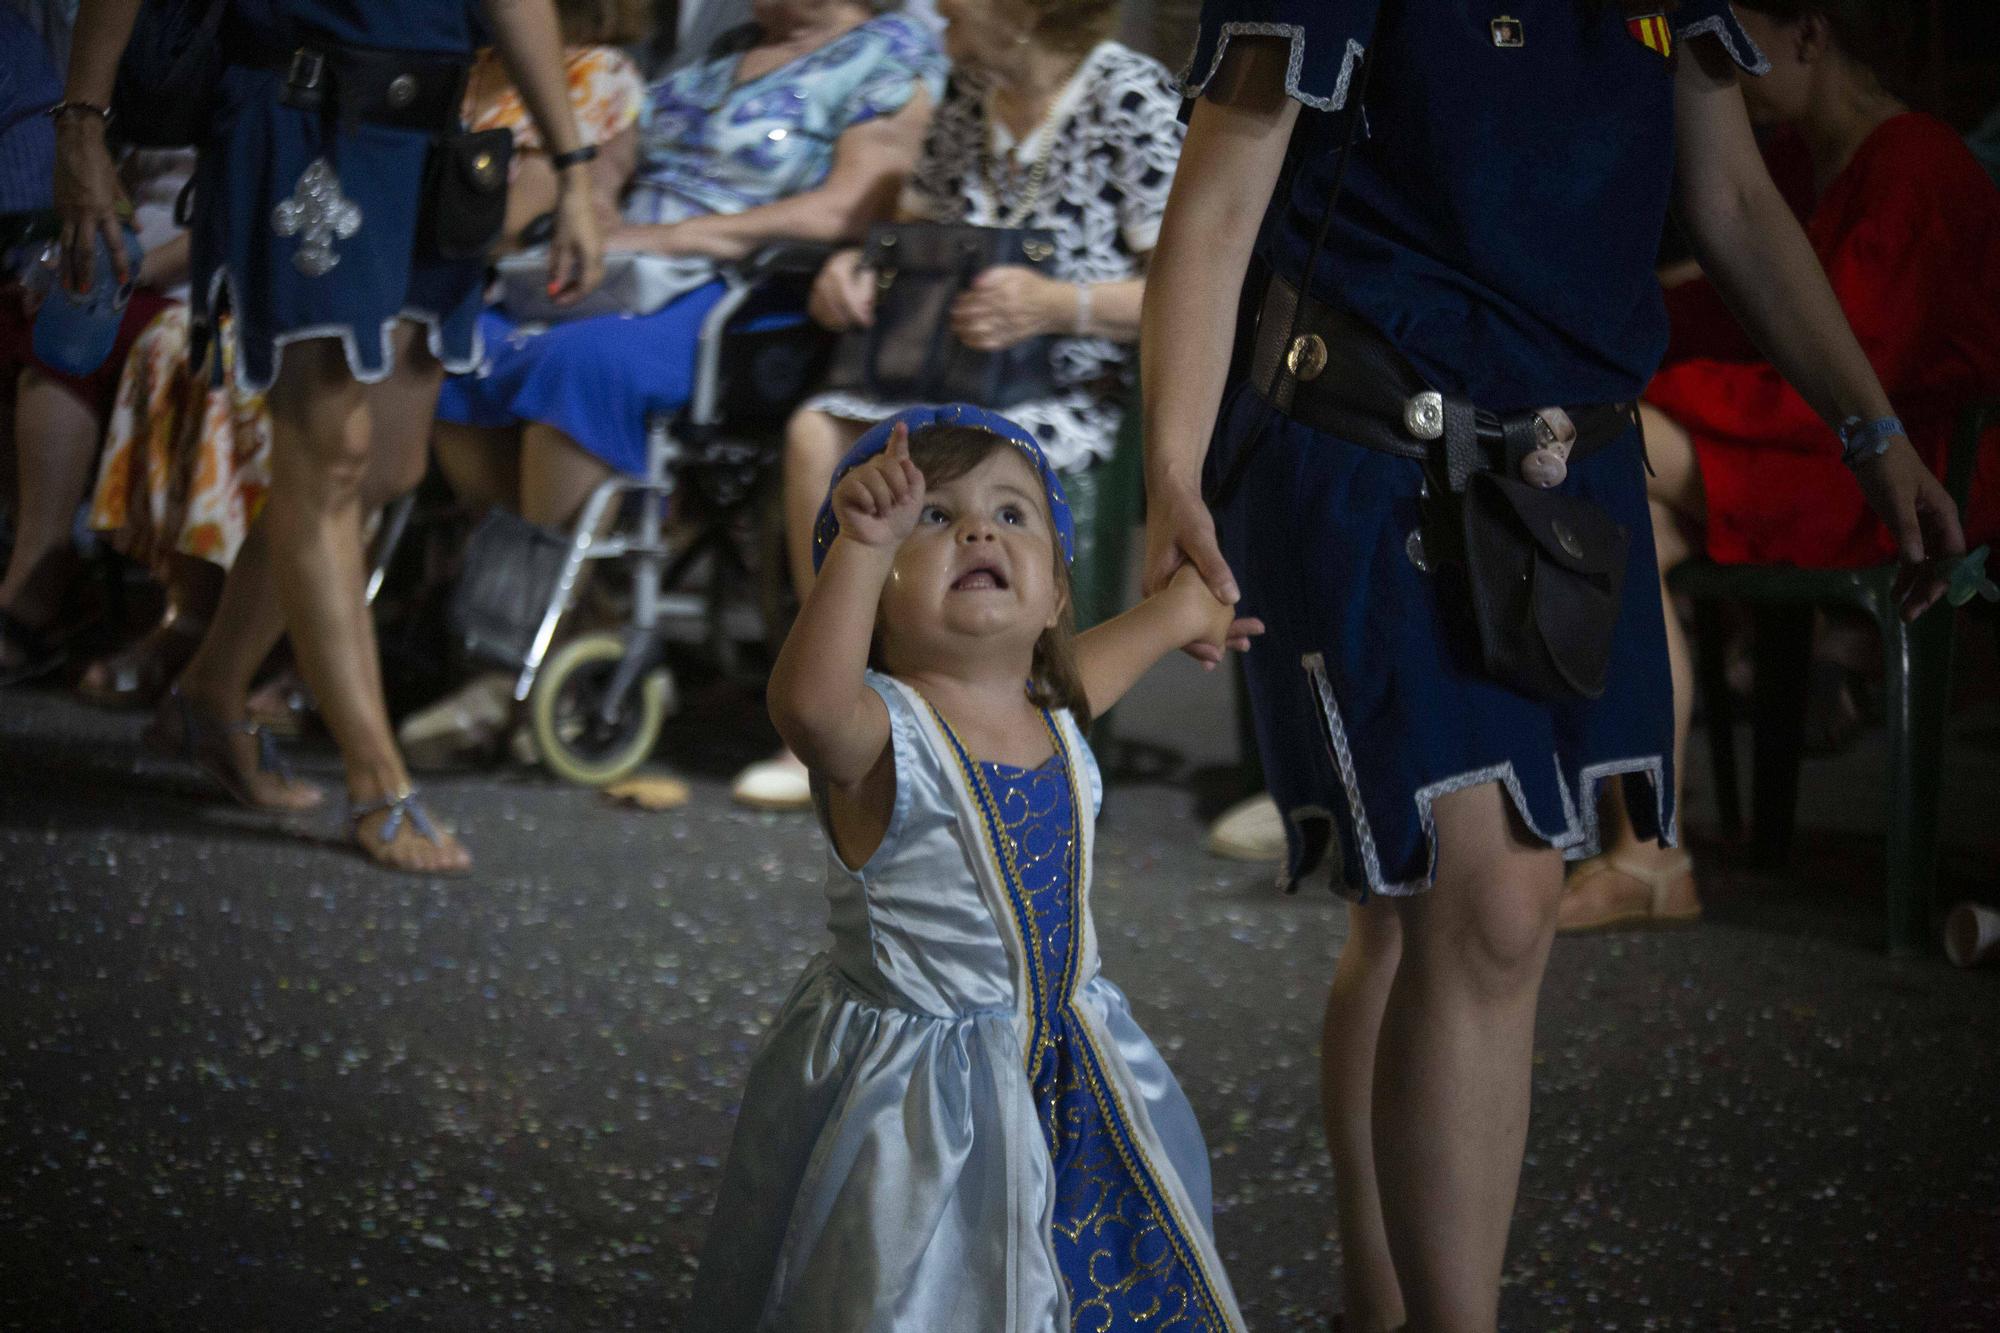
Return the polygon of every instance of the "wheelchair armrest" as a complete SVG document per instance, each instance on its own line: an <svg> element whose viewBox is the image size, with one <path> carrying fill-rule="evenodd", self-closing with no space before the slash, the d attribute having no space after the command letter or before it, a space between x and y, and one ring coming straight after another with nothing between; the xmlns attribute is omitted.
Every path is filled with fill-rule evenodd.
<svg viewBox="0 0 2000 1333"><path fill-rule="evenodd" d="M816 274L829 258L842 247L820 242L787 241L767 246L750 255L736 266L747 280L754 282L770 276L783 275L811 276Z"/></svg>

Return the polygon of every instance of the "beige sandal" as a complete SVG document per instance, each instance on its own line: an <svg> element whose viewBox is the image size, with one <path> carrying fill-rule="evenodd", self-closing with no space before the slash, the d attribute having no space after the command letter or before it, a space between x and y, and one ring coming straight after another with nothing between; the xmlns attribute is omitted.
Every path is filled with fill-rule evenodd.
<svg viewBox="0 0 2000 1333"><path fill-rule="evenodd" d="M1567 879L1559 909L1557 928L1560 933L1580 933L1631 927L1659 927L1690 924L1701 918L1701 907L1693 892L1693 864L1685 853L1655 868L1649 868L1606 854L1579 863ZM1644 902L1619 901L1592 893L1590 885L1615 875L1637 884L1645 891ZM1685 881L1692 908L1668 906Z"/></svg>

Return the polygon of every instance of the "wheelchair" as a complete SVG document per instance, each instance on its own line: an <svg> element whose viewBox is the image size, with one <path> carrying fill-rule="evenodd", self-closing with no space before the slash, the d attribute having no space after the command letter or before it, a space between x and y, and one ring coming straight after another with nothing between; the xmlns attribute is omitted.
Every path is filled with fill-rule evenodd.
<svg viewBox="0 0 2000 1333"><path fill-rule="evenodd" d="M516 667L513 698L525 706L541 761L556 777L598 787L627 776L651 754L673 705L674 689L669 653L694 644L729 678L752 679L747 650L761 649L778 634L784 606L783 533L769 503L784 420L820 378L831 342L804 317L805 292L832 247L794 244L772 247L718 272L725 291L700 328L692 396L684 409L648 420L646 471L607 479L589 496L570 533L538 622ZM593 596L621 604L622 629L583 634L550 651L590 563L614 562L622 576L596 578Z"/></svg>

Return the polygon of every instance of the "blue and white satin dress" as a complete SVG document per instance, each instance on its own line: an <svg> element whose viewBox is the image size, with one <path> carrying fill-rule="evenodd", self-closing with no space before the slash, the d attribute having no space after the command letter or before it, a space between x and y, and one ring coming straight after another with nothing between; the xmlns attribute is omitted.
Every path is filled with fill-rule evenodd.
<svg viewBox="0 0 2000 1333"><path fill-rule="evenodd" d="M868 679L889 709L898 791L883 843L859 870L830 858L831 949L811 965L766 1036L752 1067L697 1283L690 1328L828 1333L1110 1333L1114 1330L1234 1331L1244 1326L1212 1242L1208 1154L1188 1101L1116 986L1103 977L1088 905L1094 817L1103 789L1094 760L1068 713L1047 715L1056 755L1038 770L974 762L943 719L910 687L872 672Z"/></svg>

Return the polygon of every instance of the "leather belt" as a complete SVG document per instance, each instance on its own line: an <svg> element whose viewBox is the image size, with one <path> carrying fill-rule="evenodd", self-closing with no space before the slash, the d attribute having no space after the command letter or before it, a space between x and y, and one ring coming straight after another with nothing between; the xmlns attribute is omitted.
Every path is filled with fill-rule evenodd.
<svg viewBox="0 0 2000 1333"><path fill-rule="evenodd" d="M458 129L469 59L449 55L374 49L311 40L293 47L268 47L239 41L228 44L227 57L232 64L276 72L283 80L282 101L293 108L330 114L343 125L365 122L437 135Z"/></svg>
<svg viewBox="0 0 2000 1333"><path fill-rule="evenodd" d="M1473 471L1516 471L1524 457L1557 440L1553 424L1541 411L1493 413L1429 387L1381 335L1349 313L1298 293L1285 279L1274 277L1268 285L1260 313L1251 366L1251 383L1276 409L1312 428L1368 448L1425 462L1442 462L1451 489L1458 492ZM1566 455L1573 462L1620 438L1636 421L1634 402L1563 406L1576 432Z"/></svg>

